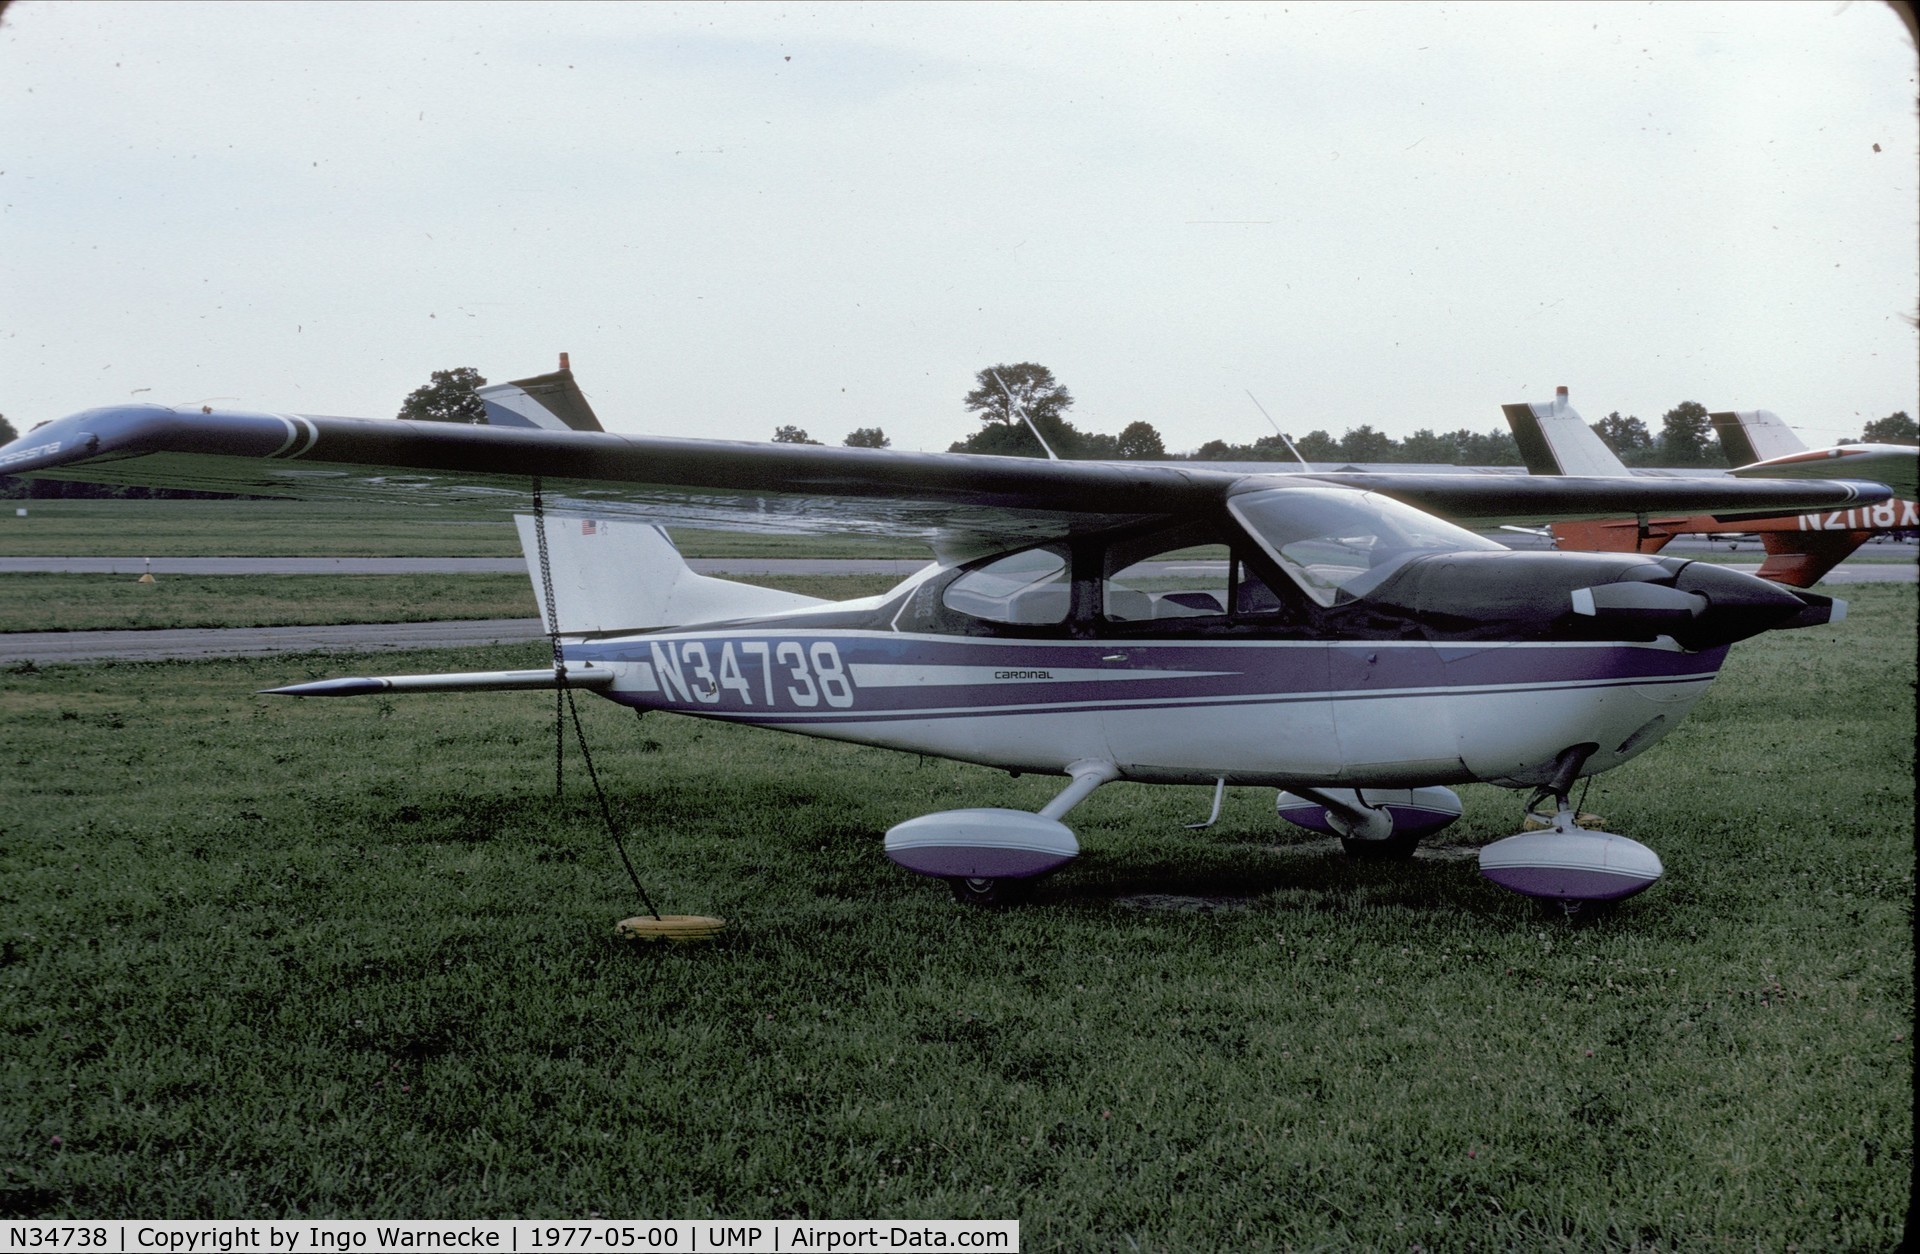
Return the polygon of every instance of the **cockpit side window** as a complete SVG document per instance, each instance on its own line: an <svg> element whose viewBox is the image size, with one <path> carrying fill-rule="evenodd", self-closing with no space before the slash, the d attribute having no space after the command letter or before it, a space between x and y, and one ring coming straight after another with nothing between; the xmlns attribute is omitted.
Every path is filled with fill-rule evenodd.
<svg viewBox="0 0 1920 1254"><path fill-rule="evenodd" d="M1100 616L1108 623L1170 622L1278 612L1283 606L1259 575L1239 559L1221 526L1209 521L1196 522L1115 542L1106 548L1101 565Z"/></svg>
<svg viewBox="0 0 1920 1254"><path fill-rule="evenodd" d="M1502 549L1500 544L1377 493L1341 489L1299 487L1246 493L1229 500L1228 507L1283 569L1318 605L1333 606L1362 597L1414 556L1426 553Z"/></svg>
<svg viewBox="0 0 1920 1254"><path fill-rule="evenodd" d="M963 573L945 588L941 601L948 610L990 622L1026 626L1046 626L1064 623L1071 607L1071 580L1069 556L1064 547L1051 545L1017 551L994 559Z"/></svg>

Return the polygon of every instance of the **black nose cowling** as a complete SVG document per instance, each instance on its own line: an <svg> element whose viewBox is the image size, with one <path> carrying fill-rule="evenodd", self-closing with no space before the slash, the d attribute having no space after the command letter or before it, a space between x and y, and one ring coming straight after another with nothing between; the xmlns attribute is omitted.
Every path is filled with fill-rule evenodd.
<svg viewBox="0 0 1920 1254"><path fill-rule="evenodd" d="M1705 563L1635 554L1480 551L1423 555L1405 563L1359 600L1366 605L1409 615L1432 631L1472 638L1492 636L1635 640L1669 637L1690 651L1723 646L1771 629L1813 626L1842 619L1846 603L1760 579L1744 572Z"/></svg>
<svg viewBox="0 0 1920 1254"><path fill-rule="evenodd" d="M1692 624L1688 634L1674 637L1685 647L1696 648L1728 644L1774 629L1815 626L1843 619L1846 603L1765 580L1745 572L1698 561L1685 564L1675 575L1675 589L1707 598L1707 608Z"/></svg>

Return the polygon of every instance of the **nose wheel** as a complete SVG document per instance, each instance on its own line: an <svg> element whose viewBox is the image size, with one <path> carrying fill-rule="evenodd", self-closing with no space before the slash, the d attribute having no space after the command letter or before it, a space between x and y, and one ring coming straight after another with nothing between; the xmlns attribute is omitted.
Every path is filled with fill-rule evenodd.
<svg viewBox="0 0 1920 1254"><path fill-rule="evenodd" d="M1583 743L1563 752L1552 780L1537 791L1527 806L1529 830L1484 847L1479 853L1480 872L1492 882L1526 896L1557 905L1570 920L1589 903L1618 901L1654 885L1665 873L1657 855L1645 845L1624 836L1583 826L1577 809L1569 795L1579 768L1596 746ZM1537 808L1550 798L1555 808L1550 818Z"/></svg>
<svg viewBox="0 0 1920 1254"><path fill-rule="evenodd" d="M986 908L1011 905L1025 900L1030 894L1032 881L1027 879L972 877L951 877L946 880L955 899L962 904Z"/></svg>

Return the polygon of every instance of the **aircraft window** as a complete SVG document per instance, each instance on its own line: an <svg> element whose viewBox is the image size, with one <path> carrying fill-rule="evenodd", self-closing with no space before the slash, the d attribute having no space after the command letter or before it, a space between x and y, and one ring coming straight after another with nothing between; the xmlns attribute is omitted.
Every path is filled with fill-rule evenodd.
<svg viewBox="0 0 1920 1254"><path fill-rule="evenodd" d="M967 571L946 588L942 601L948 609L988 621L1021 625L1052 625L1065 621L1072 601L1067 553L1050 547L1021 550Z"/></svg>
<svg viewBox="0 0 1920 1254"><path fill-rule="evenodd" d="M1101 614L1108 622L1141 622L1277 612L1282 604L1259 576L1236 559L1219 526L1208 522L1195 523L1115 543L1106 550L1101 591Z"/></svg>
<svg viewBox="0 0 1920 1254"><path fill-rule="evenodd" d="M1328 488L1284 488L1244 494L1229 500L1229 509L1300 586L1321 605L1329 606L1362 597L1415 555L1468 550L1500 550L1503 546L1455 525L1376 493Z"/></svg>
<svg viewBox="0 0 1920 1254"><path fill-rule="evenodd" d="M1225 615L1229 603L1230 555L1225 544L1183 545L1176 543L1135 561L1122 545L1109 552L1109 565L1117 561L1127 563L1106 576L1102 590L1103 615L1112 622Z"/></svg>

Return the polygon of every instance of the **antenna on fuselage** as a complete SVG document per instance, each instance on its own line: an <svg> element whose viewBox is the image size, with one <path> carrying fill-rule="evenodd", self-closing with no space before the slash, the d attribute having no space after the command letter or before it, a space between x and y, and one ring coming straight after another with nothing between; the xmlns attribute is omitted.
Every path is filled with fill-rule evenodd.
<svg viewBox="0 0 1920 1254"><path fill-rule="evenodd" d="M1047 443L1019 400L997 373L993 371L993 378L1007 396L1011 407L1022 419L1039 442L1049 460L1056 461L1060 460Z"/></svg>
<svg viewBox="0 0 1920 1254"><path fill-rule="evenodd" d="M1300 463L1304 471L1311 472L1311 468L1288 437L1279 427L1250 390L1246 389L1247 394L1254 405L1270 424L1287 449L1291 452Z"/></svg>

